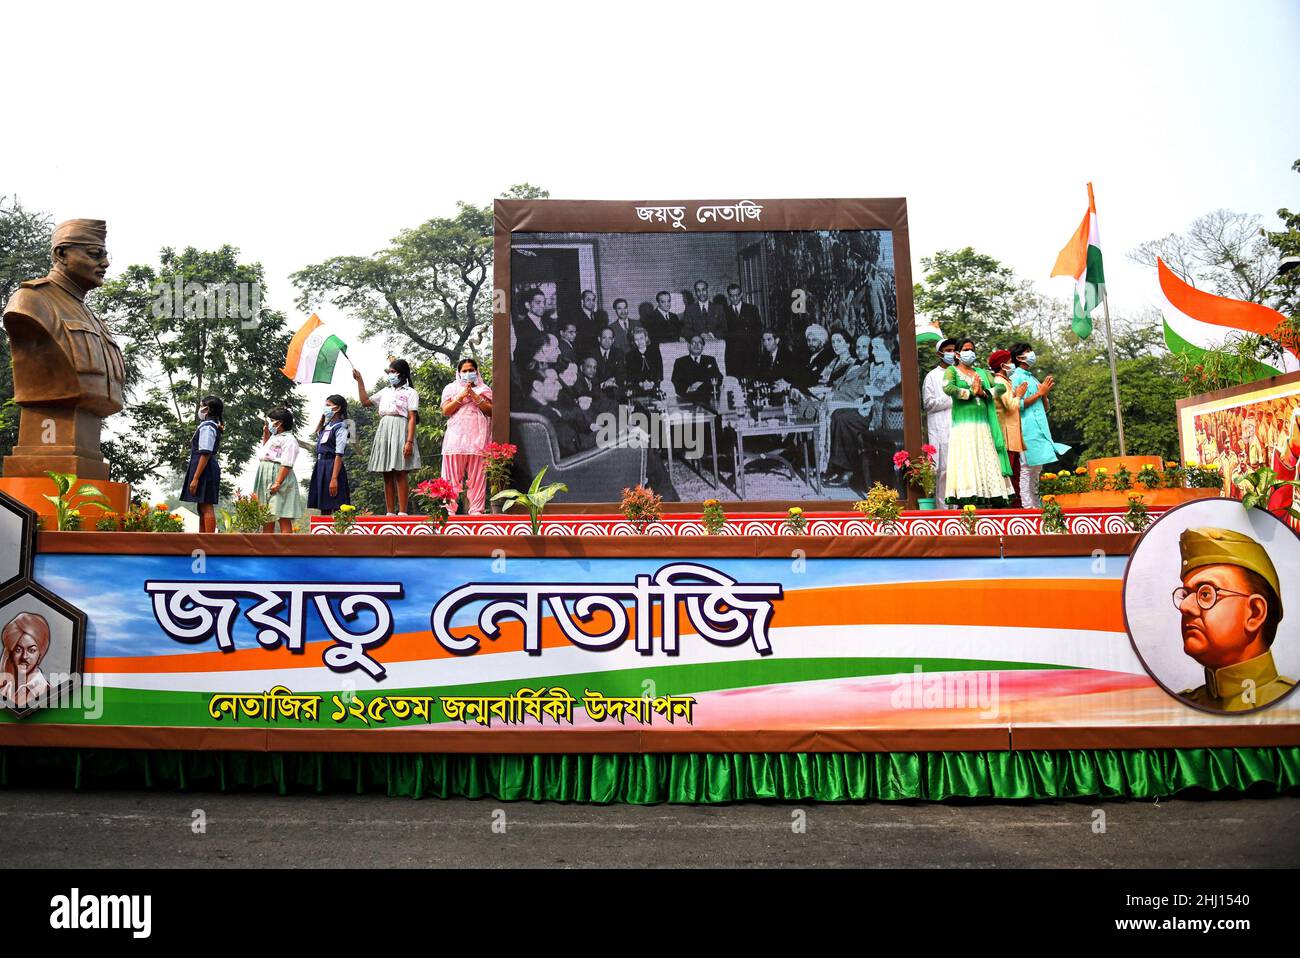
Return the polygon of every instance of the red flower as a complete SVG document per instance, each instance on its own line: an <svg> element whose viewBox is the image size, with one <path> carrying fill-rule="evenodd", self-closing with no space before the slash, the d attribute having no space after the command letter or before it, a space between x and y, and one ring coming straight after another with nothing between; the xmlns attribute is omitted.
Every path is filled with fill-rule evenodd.
<svg viewBox="0 0 1300 958"><path fill-rule="evenodd" d="M901 450L893 456L893 463L896 469L902 469L909 465L910 460L909 453L905 450Z"/></svg>
<svg viewBox="0 0 1300 958"><path fill-rule="evenodd" d="M937 447L930 444L924 444L921 448L922 453L931 458L937 454Z"/></svg>
<svg viewBox="0 0 1300 958"><path fill-rule="evenodd" d="M442 477L420 483L416 488L416 494L425 498L446 503L455 500L459 492L459 487L448 480Z"/></svg>

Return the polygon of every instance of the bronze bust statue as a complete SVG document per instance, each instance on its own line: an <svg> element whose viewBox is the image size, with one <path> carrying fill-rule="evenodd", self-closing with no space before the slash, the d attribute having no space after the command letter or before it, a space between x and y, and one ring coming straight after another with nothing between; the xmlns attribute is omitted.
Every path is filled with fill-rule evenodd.
<svg viewBox="0 0 1300 958"><path fill-rule="evenodd" d="M123 409L124 364L122 354L106 325L84 303L85 294L102 285L109 262L105 221L75 218L57 225L52 238L53 266L48 276L23 282L4 308L3 321L10 339L15 399L21 408L18 443L4 462L5 477L43 476L47 470L74 473L84 479L108 479L108 466L99 449L103 418Z"/></svg>

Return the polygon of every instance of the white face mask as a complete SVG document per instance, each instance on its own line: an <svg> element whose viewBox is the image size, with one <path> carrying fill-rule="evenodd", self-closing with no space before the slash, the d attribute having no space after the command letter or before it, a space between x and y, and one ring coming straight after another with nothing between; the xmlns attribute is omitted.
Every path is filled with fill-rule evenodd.
<svg viewBox="0 0 1300 958"><path fill-rule="evenodd" d="M324 406L323 413L327 421L330 420L336 415L337 411L333 406Z"/></svg>
<svg viewBox="0 0 1300 958"><path fill-rule="evenodd" d="M977 357L975 352L971 350L965 350L960 353L961 362L967 366L974 366Z"/></svg>
<svg viewBox="0 0 1300 958"><path fill-rule="evenodd" d="M1036 355L1032 350L1022 356L1022 361L1026 367L1033 367L1036 362Z"/></svg>
<svg viewBox="0 0 1300 958"><path fill-rule="evenodd" d="M476 371L470 370L468 371L462 371L460 374L461 380L466 383L472 384L476 381L477 375Z"/></svg>
<svg viewBox="0 0 1300 958"><path fill-rule="evenodd" d="M1015 366L1011 363L1005 363L1002 367L1002 371L1007 374L1011 374L1014 370Z"/></svg>
<svg viewBox="0 0 1300 958"><path fill-rule="evenodd" d="M201 421L207 420L209 416L208 410L205 408L201 408L198 413L198 419Z"/></svg>
<svg viewBox="0 0 1300 958"><path fill-rule="evenodd" d="M401 377L395 373L389 373L387 377L388 381L391 386L396 387L401 383Z"/></svg>
<svg viewBox="0 0 1300 958"><path fill-rule="evenodd" d="M269 433L273 436L278 430L278 423L274 420L268 418L266 421Z"/></svg>

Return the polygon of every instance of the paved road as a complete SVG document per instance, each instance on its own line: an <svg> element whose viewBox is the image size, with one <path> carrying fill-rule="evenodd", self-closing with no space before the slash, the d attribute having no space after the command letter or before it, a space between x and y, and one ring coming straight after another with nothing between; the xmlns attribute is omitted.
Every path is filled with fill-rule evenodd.
<svg viewBox="0 0 1300 958"><path fill-rule="evenodd" d="M34 867L411 866L507 867L658 866L969 866L1300 867L1300 798L1172 799L1160 802L1059 802L1028 804L745 804L709 807L611 807L483 801L391 799L379 796L280 796L249 794L13 790L0 792L0 832L4 865ZM198 809L206 823L203 833L193 830ZM1096 810L1105 812L1104 832L1097 832ZM38 841L4 840L17 834L43 837Z"/></svg>

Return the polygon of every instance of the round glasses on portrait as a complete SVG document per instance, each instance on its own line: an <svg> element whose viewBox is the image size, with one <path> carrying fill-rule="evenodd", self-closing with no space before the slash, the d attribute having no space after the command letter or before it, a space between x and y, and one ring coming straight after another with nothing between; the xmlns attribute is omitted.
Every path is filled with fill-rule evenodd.
<svg viewBox="0 0 1300 958"><path fill-rule="evenodd" d="M1207 611L1214 607L1220 597L1225 595L1249 597L1250 593L1242 593L1220 588L1208 583L1202 583L1194 589L1179 587L1173 591L1172 596L1174 606L1181 610L1183 604L1189 595L1195 595L1197 604L1201 610Z"/></svg>

